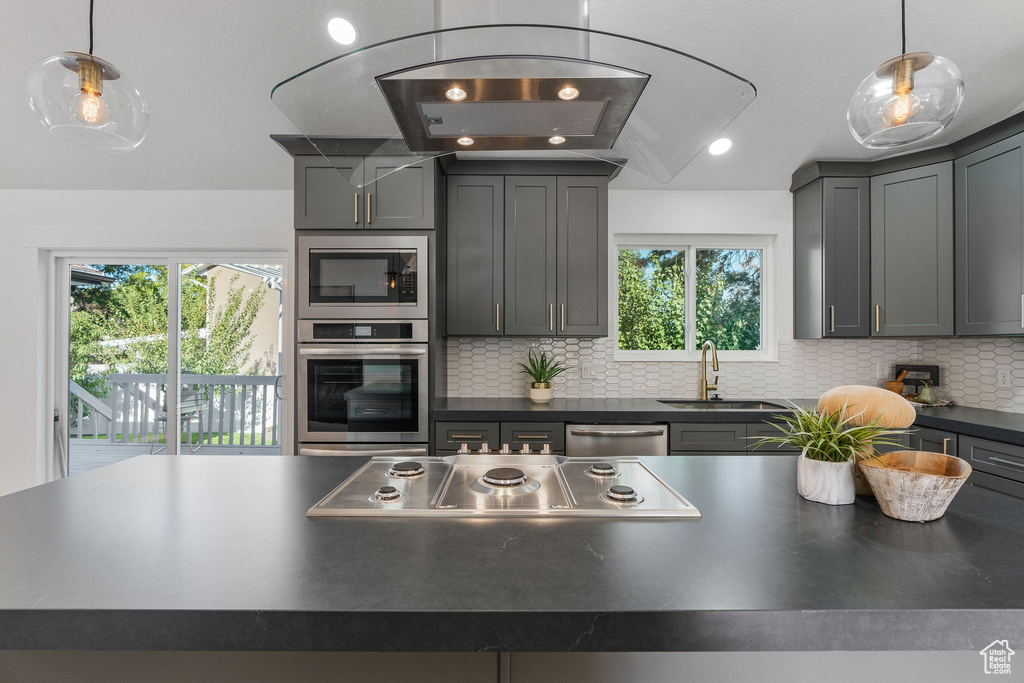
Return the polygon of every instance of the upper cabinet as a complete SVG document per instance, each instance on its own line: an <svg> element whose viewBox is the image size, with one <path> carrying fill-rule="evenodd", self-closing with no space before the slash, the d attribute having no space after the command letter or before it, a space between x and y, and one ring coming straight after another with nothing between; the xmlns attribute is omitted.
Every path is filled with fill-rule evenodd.
<svg viewBox="0 0 1024 683"><path fill-rule="evenodd" d="M447 234L447 334L454 335L504 336L606 336L608 327L607 176L495 176L453 175L448 177Z"/></svg>
<svg viewBox="0 0 1024 683"><path fill-rule="evenodd" d="M952 162L943 162L926 166L877 176L871 179L871 263L872 335L902 337L945 336L954 334L953 261L953 201Z"/></svg>
<svg viewBox="0 0 1024 683"><path fill-rule="evenodd" d="M957 300L956 333L963 335L985 335L1024 334L1024 208L1022 202L1024 183L1024 132L957 159L955 165L956 222L955 228Z"/></svg>
<svg viewBox="0 0 1024 683"><path fill-rule="evenodd" d="M870 272L869 258L870 226L869 180L865 178L823 178L794 193L794 336L798 339L816 339L832 337L868 337L870 330L869 300Z"/></svg>
<svg viewBox="0 0 1024 683"><path fill-rule="evenodd" d="M414 157L333 157L301 156L295 158L295 229L430 229L434 227L434 198L435 164L433 160L419 161Z"/></svg>

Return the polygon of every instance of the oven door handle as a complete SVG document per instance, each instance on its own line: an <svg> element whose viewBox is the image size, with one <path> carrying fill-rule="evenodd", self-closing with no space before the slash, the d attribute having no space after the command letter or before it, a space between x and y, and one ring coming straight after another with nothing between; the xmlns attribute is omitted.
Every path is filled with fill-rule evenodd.
<svg viewBox="0 0 1024 683"><path fill-rule="evenodd" d="M333 348L299 348L299 354L305 356L316 356L357 357L383 355L410 356L421 356L427 354L427 349L421 349L396 348L388 349L367 349L347 351Z"/></svg>
<svg viewBox="0 0 1024 683"><path fill-rule="evenodd" d="M570 429L570 434L574 436L605 437L647 437L660 436L664 435L664 429L634 430L603 430L581 429Z"/></svg>
<svg viewBox="0 0 1024 683"><path fill-rule="evenodd" d="M380 456L427 456L427 449L423 448L390 449L378 450L338 450L303 448L299 448L299 455L314 456L356 455L369 457Z"/></svg>

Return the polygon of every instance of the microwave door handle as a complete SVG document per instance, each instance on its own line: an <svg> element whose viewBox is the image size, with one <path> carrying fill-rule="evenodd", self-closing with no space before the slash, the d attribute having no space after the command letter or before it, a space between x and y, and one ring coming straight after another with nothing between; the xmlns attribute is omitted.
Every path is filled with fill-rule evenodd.
<svg viewBox="0 0 1024 683"><path fill-rule="evenodd" d="M348 351L339 349L313 348L299 348L299 354L303 356L323 356L356 357L379 355L416 356L426 355L427 351L423 349L369 349Z"/></svg>
<svg viewBox="0 0 1024 683"><path fill-rule="evenodd" d="M390 449L378 450L344 450L340 449L336 450L324 449L300 448L299 455L316 456L324 455L335 456L354 455L367 457L382 456L427 456L427 449L423 448Z"/></svg>

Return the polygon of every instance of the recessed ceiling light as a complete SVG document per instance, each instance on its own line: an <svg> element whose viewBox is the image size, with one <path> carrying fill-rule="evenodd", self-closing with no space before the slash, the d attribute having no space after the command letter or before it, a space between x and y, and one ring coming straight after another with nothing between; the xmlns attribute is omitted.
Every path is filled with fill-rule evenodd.
<svg viewBox="0 0 1024 683"><path fill-rule="evenodd" d="M450 100L455 101L459 101L463 100L467 97L467 93L462 89L458 87L453 87L446 91L446 97Z"/></svg>
<svg viewBox="0 0 1024 683"><path fill-rule="evenodd" d="M708 147L709 153L713 155L719 155L726 152L731 148L732 142L729 138L719 138L711 143Z"/></svg>
<svg viewBox="0 0 1024 683"><path fill-rule="evenodd" d="M566 141L566 137L556 135L549 138L548 142L554 145L558 145L562 144Z"/></svg>
<svg viewBox="0 0 1024 683"><path fill-rule="evenodd" d="M338 17L334 17L328 23L328 31L332 39L343 45L350 45L356 42L358 35L355 26L350 22L345 19Z"/></svg>
<svg viewBox="0 0 1024 683"><path fill-rule="evenodd" d="M565 100L572 100L579 96L580 93L578 89L570 86L567 86L559 90L557 94L560 99Z"/></svg>
<svg viewBox="0 0 1024 683"><path fill-rule="evenodd" d="M457 142L461 145L466 146L470 146L474 144L473 138L465 136L458 138Z"/></svg>

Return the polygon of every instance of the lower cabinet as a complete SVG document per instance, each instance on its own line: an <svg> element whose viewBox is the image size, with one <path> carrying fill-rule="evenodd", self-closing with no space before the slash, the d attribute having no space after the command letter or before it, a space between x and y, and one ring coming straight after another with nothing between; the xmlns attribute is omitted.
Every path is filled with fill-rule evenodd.
<svg viewBox="0 0 1024 683"><path fill-rule="evenodd" d="M959 436L958 443L961 456L970 463L974 471L970 482L1024 498L1024 447L967 436Z"/></svg>
<svg viewBox="0 0 1024 683"><path fill-rule="evenodd" d="M670 425L669 440L669 452L744 452L747 447L747 423L676 423Z"/></svg>
<svg viewBox="0 0 1024 683"><path fill-rule="evenodd" d="M941 453L954 456L958 456L957 441L957 435L954 433L935 429L915 427L909 436L910 444L909 449L937 453Z"/></svg>

